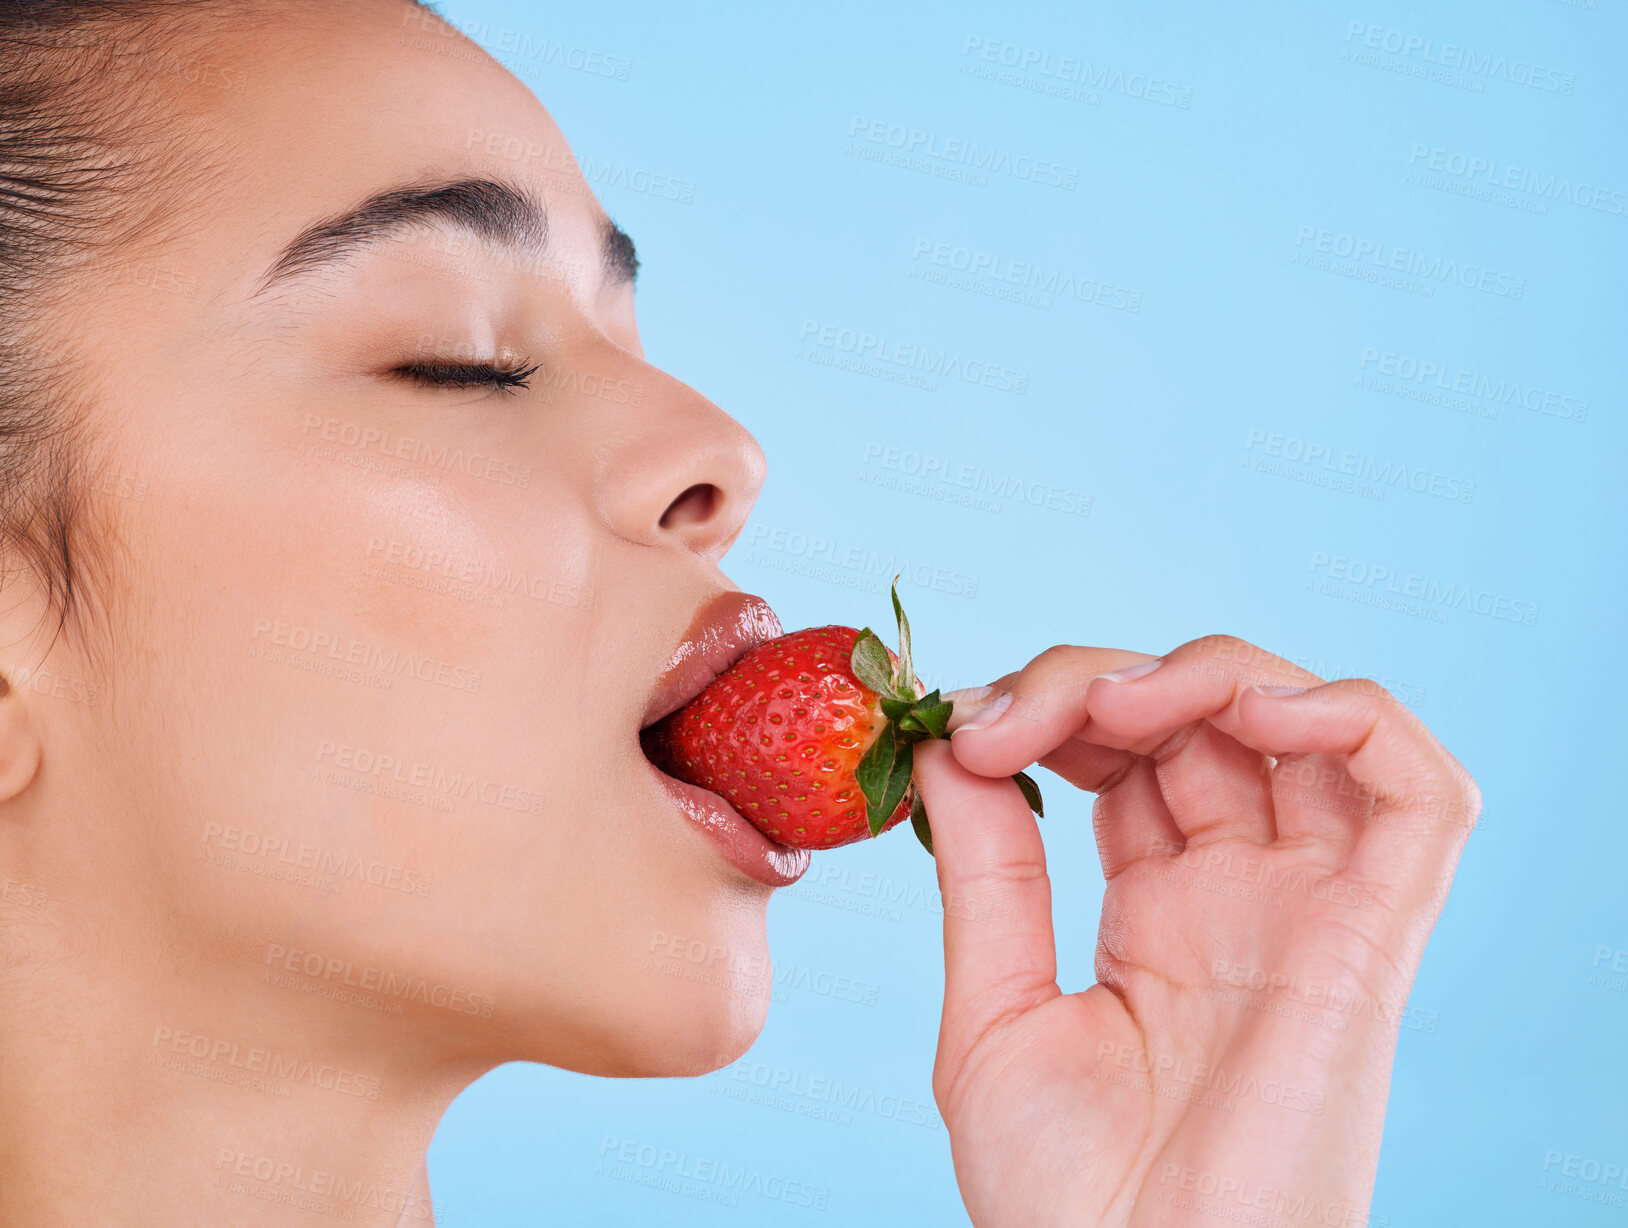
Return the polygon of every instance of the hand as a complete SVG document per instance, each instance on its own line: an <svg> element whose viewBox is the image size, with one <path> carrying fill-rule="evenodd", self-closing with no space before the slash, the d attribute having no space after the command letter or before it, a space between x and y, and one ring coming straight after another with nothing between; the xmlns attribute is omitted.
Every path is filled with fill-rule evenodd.
<svg viewBox="0 0 1628 1228"><path fill-rule="evenodd" d="M1328 681L1230 637L1204 637L1161 657L1062 645L955 705L952 740L917 747L918 780L930 819L945 915L946 994L933 1082L966 1208L976 1225L1205 1225L1233 1222L1366 1224L1398 1027L1410 987L1480 801L1475 783L1407 709L1374 682ZM1066 995L1057 985L1049 884L1039 826L1009 776L1036 761L1096 797L1093 820L1106 883L1096 953L1097 985ZM980 728L1003 693L1009 706Z"/></svg>

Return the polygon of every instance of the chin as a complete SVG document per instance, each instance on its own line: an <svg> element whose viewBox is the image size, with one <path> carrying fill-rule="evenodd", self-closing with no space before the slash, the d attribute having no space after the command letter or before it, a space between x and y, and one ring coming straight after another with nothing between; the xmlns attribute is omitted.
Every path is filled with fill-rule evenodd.
<svg viewBox="0 0 1628 1228"><path fill-rule="evenodd" d="M755 1044L767 1021L772 1002L772 977L759 992L735 995L709 1018L697 1020L697 1025L686 1039L686 1048L674 1052L674 1065L682 1064L684 1069L674 1072L687 1075L704 1074L723 1067L737 1060Z"/></svg>
<svg viewBox="0 0 1628 1228"><path fill-rule="evenodd" d="M504 1060L534 1061L593 1076L631 1078L700 1076L730 1064L752 1047L766 1023L773 994L765 909L757 898L737 896L694 911L673 930L653 928L634 920L608 942L583 951L571 967L553 967L532 982L529 1001L517 985L512 1030L500 1043Z"/></svg>
<svg viewBox="0 0 1628 1228"><path fill-rule="evenodd" d="M683 955L652 960L651 979L641 978L640 990L621 1023L622 1038L613 1066L602 1073L632 1077L693 1077L725 1067L746 1053L761 1034L770 1010L773 986L766 932L760 925L755 934L739 937L723 958L693 959Z"/></svg>

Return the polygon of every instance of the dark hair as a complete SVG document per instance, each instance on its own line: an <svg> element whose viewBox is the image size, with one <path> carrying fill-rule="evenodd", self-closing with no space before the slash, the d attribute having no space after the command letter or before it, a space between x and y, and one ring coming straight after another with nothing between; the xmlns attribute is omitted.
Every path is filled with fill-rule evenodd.
<svg viewBox="0 0 1628 1228"><path fill-rule="evenodd" d="M57 633L85 625L114 536L96 501L92 432L75 382L76 356L72 346L52 337L49 315L67 300L76 273L142 225L155 164L147 159L164 114L137 106L132 94L152 85L151 61L163 19L215 5L179 5L173 0L0 0L0 569L0 579L8 579L22 566L40 586Z"/></svg>
<svg viewBox="0 0 1628 1228"><path fill-rule="evenodd" d="M0 0L0 584L23 569L39 584L58 635L96 622L119 537L107 501L97 497L96 438L83 381L76 380L79 356L51 324L51 312L69 299L78 275L93 274L98 257L124 242L159 238L165 231L159 191L165 170L196 150L166 91L206 57L206 39L228 21L251 10L335 3L339 0ZM403 0L434 12L423 0Z"/></svg>

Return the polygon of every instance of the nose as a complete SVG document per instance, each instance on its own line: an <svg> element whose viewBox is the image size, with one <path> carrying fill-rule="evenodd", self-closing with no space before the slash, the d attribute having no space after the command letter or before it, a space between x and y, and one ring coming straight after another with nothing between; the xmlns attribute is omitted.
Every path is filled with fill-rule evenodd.
<svg viewBox="0 0 1628 1228"><path fill-rule="evenodd" d="M600 498L603 514L617 535L639 544L676 546L717 561L736 540L761 489L767 461L755 438L730 416L686 384L645 363L637 378L647 393L636 406L623 407L608 450L601 453Z"/></svg>

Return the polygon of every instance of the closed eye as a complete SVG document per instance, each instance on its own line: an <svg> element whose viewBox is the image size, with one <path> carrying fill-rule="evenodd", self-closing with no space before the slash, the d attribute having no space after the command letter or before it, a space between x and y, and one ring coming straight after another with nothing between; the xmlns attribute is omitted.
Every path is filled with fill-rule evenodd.
<svg viewBox="0 0 1628 1228"><path fill-rule="evenodd" d="M490 387L511 394L530 387L529 378L540 368L541 364L515 367L500 366L495 363L462 364L454 363L413 363L396 368L393 374L424 386L461 388Z"/></svg>

